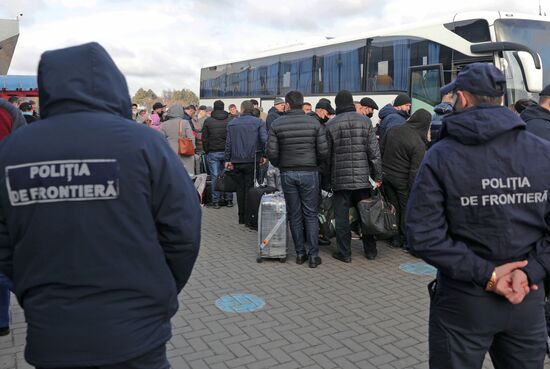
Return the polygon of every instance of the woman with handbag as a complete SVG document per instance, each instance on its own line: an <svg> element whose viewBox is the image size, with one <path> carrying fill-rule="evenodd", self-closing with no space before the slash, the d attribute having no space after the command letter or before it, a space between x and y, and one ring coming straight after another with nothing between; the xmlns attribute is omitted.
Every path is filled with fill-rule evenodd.
<svg viewBox="0 0 550 369"><path fill-rule="evenodd" d="M172 149L178 154L185 168L190 175L195 175L195 161L194 157L195 151L195 138L189 121L182 119L184 112L182 105L176 104L169 108L166 114L168 119L162 124L161 133L163 133Z"/></svg>

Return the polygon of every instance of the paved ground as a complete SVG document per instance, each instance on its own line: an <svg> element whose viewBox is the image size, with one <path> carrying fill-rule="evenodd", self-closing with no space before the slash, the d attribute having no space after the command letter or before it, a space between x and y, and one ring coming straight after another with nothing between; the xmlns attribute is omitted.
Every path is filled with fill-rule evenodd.
<svg viewBox="0 0 550 369"><path fill-rule="evenodd" d="M349 265L330 258L331 246L322 248L323 265L315 269L297 265L291 260L284 264L277 261L256 262L256 233L237 225L236 209L223 208L219 210L209 209L204 210L202 249L190 282L180 296L181 308L173 320L173 337L168 346L168 354L174 369L193 368L210 368L214 369L237 368L257 369L264 368L355 368L370 369L427 368L427 329L428 303L426 285L432 278L408 274L398 269L401 263L418 261L406 253L388 248L384 242L379 242L379 257L374 261L366 261L360 250L360 241L353 241L353 261ZM12 335L0 338L0 368L31 368L24 362L25 324L21 309L14 304L12 311ZM265 300L267 305L257 312L241 314L221 312L215 305L217 298L234 293L251 293ZM483 368L493 368L488 360Z"/></svg>

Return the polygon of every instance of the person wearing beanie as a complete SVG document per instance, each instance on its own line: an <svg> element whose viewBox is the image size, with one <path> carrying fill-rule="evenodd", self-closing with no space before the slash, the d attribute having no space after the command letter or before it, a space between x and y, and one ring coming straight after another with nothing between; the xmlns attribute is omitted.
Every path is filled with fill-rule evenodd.
<svg viewBox="0 0 550 369"><path fill-rule="evenodd" d="M375 179L377 188L381 185L382 175L382 166L379 148L374 128L370 119L356 112L353 97L349 91L343 90L336 95L336 116L329 121L326 127L329 150L329 167L331 186L334 193L333 197L335 214L337 251L332 254L334 258L347 263L351 262L351 231L349 221L349 211L352 206L356 206L360 200L371 197L373 188L368 177ZM376 258L377 254L376 242L373 236L368 234L363 226L363 235L362 239L365 256L370 260Z"/></svg>
<svg viewBox="0 0 550 369"><path fill-rule="evenodd" d="M225 148L227 133L227 124L232 118L228 112L224 111L224 103L220 100L216 100L213 105L213 110L210 117L205 120L202 131L203 148L207 156L207 161L210 172L212 183L212 205L215 209L219 209L222 204L228 207L233 207L233 193L222 193L215 191L217 180L225 164Z"/></svg>
<svg viewBox="0 0 550 369"><path fill-rule="evenodd" d="M388 104L382 108L378 114L381 120L378 126L378 135L381 141L382 140L387 131L394 126L402 124L409 118L409 114L411 107L411 100L409 96L405 94L399 94L394 100L393 104Z"/></svg>
<svg viewBox="0 0 550 369"><path fill-rule="evenodd" d="M384 181L384 192L389 202L394 205L397 212L399 228L399 234L392 239L391 246L405 248L405 212L409 194L415 179L416 175L427 149L428 137L432 116L426 109L419 109L404 124L396 126L387 132L380 143L380 147L382 158L382 166Z"/></svg>

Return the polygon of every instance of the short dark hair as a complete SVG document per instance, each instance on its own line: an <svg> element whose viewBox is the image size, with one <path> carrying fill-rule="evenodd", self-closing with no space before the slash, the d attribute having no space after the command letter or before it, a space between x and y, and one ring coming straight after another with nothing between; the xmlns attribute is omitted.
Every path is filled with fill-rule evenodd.
<svg viewBox="0 0 550 369"><path fill-rule="evenodd" d="M261 113L259 109L257 108L253 108L251 111L251 115L258 118L260 117L260 113Z"/></svg>
<svg viewBox="0 0 550 369"><path fill-rule="evenodd" d="M16 96L10 96L8 100L9 104L10 103L18 102L19 100L20 99Z"/></svg>
<svg viewBox="0 0 550 369"><path fill-rule="evenodd" d="M469 93L471 96L473 105L477 106L482 105L502 105L503 100L503 96L489 96L477 95L470 93Z"/></svg>
<svg viewBox="0 0 550 369"><path fill-rule="evenodd" d="M259 106L259 102L255 99L252 99L250 100L254 106Z"/></svg>
<svg viewBox="0 0 550 369"><path fill-rule="evenodd" d="M248 113L249 115L252 111L252 110L254 107L251 101L249 100L244 100L241 104L241 111L244 113Z"/></svg>
<svg viewBox="0 0 550 369"><path fill-rule="evenodd" d="M305 106L306 105L311 107L312 105L312 104L308 102L304 102L303 105Z"/></svg>
<svg viewBox="0 0 550 369"><path fill-rule="evenodd" d="M228 109L235 108L236 108L236 105L234 104L230 104L228 107Z"/></svg>
<svg viewBox="0 0 550 369"><path fill-rule="evenodd" d="M289 92L285 95L285 102L288 103L291 109L302 109L302 107L304 103L304 99L302 93L298 91L294 90Z"/></svg>
<svg viewBox="0 0 550 369"><path fill-rule="evenodd" d="M135 102L134 104L133 102L132 107L136 107L137 109L138 106Z"/></svg>

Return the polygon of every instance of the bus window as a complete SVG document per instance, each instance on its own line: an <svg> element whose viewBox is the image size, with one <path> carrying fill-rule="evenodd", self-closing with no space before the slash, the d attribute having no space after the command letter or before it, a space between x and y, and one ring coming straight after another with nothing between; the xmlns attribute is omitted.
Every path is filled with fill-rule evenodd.
<svg viewBox="0 0 550 369"><path fill-rule="evenodd" d="M412 101L412 106L411 113L421 108L423 108L433 113L433 108L440 103L440 91L443 81L443 68L441 64L437 64L435 65L422 66L410 68L410 89L409 93Z"/></svg>

